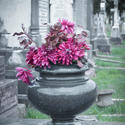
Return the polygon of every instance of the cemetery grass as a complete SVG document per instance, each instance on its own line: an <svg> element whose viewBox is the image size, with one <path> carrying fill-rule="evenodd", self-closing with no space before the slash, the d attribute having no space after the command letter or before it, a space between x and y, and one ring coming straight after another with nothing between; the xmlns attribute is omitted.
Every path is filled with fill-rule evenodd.
<svg viewBox="0 0 125 125"><path fill-rule="evenodd" d="M49 119L50 117L45 114L44 114L40 112L36 109L32 107L28 107L26 110L27 113L26 114L25 118L38 119Z"/></svg>
<svg viewBox="0 0 125 125"><path fill-rule="evenodd" d="M101 116L97 116L97 118L99 121L112 122L125 122L125 117L106 117L99 115Z"/></svg>

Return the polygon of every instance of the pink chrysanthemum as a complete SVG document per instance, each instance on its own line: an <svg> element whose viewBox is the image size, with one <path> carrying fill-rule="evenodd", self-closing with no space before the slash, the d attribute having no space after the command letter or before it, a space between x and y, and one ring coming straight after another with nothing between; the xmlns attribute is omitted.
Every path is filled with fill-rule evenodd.
<svg viewBox="0 0 125 125"><path fill-rule="evenodd" d="M33 61L34 63L33 57L37 52L37 51L34 47L30 47L30 49L27 53L26 56L26 63L31 65L35 65L34 64Z"/></svg>
<svg viewBox="0 0 125 125"><path fill-rule="evenodd" d="M33 76L30 70L26 69L28 68L17 67L16 70L18 72L16 76L17 78L18 76L18 80L21 80L25 83L29 85L31 85L30 78L33 79Z"/></svg>
<svg viewBox="0 0 125 125"><path fill-rule="evenodd" d="M74 31L74 23L73 22L69 22L68 20L63 19L58 21L62 24L61 30L67 34L68 33L73 33Z"/></svg>
<svg viewBox="0 0 125 125"><path fill-rule="evenodd" d="M68 41L67 42L63 42L63 43L59 45L58 52L58 59L59 57L58 62L60 63L68 65L72 64L73 59L74 60L78 60L79 58L83 57L85 53L84 54L85 50L83 47L84 46L79 45L72 40L74 39L68 39Z"/></svg>
<svg viewBox="0 0 125 125"><path fill-rule="evenodd" d="M33 58L34 62L33 63L37 66L43 67L46 68L46 67L50 68L50 61L55 64L56 64L57 59L57 55L55 50L48 50L46 46L44 45L43 44L41 48L38 48L37 53L38 54L35 54Z"/></svg>

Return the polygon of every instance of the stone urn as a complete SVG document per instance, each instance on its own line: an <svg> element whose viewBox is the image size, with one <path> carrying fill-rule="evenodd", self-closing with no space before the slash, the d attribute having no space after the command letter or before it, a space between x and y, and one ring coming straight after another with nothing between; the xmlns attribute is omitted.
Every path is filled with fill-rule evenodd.
<svg viewBox="0 0 125 125"><path fill-rule="evenodd" d="M36 108L40 111L48 115L52 118L52 122L47 124L54 125L74 125L76 124L74 120L75 116L80 113L87 109L95 101L96 95L96 83L85 76L85 71L89 68L86 66L82 67L84 68L79 68L75 65L66 66L58 65L53 65L50 69L46 69L36 68L36 69L40 74L40 79L36 81L36 85L32 86L29 87L28 92L28 97L29 99Z"/></svg>

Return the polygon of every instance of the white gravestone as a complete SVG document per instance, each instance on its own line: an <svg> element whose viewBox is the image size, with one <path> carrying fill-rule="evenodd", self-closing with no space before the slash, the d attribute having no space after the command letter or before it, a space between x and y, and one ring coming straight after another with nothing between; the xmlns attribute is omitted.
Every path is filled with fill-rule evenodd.
<svg viewBox="0 0 125 125"><path fill-rule="evenodd" d="M106 16L105 11L105 7L106 1L105 0L101 0L100 6L101 10L98 16L97 21L97 37L96 37L92 40L93 42L94 50L98 49L100 51L106 53L110 53L110 48L109 39L107 37L105 30L105 18Z"/></svg>
<svg viewBox="0 0 125 125"><path fill-rule="evenodd" d="M50 22L53 24L58 21L59 17L61 20L62 18L67 19L71 21L73 21L73 10L72 3L73 5L73 0L50 0L51 7L50 8Z"/></svg>
<svg viewBox="0 0 125 125"><path fill-rule="evenodd" d="M110 38L111 43L117 44L121 44L122 41L120 35L120 29L119 25L120 19L119 21L120 17L119 19L118 5L118 0L114 0L114 9L111 10L114 12L114 24L112 28L111 35L111 40Z"/></svg>

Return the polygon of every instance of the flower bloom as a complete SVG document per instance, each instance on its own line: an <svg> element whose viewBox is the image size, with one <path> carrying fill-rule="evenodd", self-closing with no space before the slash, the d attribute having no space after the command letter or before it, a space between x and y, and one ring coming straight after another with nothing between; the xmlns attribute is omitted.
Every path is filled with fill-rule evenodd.
<svg viewBox="0 0 125 125"><path fill-rule="evenodd" d="M55 49L51 50L48 50L46 46L43 44L41 48L38 48L37 52L38 53L34 55L33 58L34 62L33 63L37 66L43 67L46 68L46 67L50 68L50 61L55 64L56 64L57 59L57 55Z"/></svg>
<svg viewBox="0 0 125 125"><path fill-rule="evenodd" d="M30 78L33 79L33 76L30 70L26 69L28 68L17 67L16 70L18 72L16 76L17 78L18 76L18 80L21 80L25 83L29 85L31 85Z"/></svg>
<svg viewBox="0 0 125 125"><path fill-rule="evenodd" d="M34 63L33 59L33 56L37 53L37 49L36 51L34 47L30 47L30 50L27 52L26 57L26 63L32 65L34 65L33 61Z"/></svg>
<svg viewBox="0 0 125 125"><path fill-rule="evenodd" d="M67 40L69 41L64 42L61 44L59 46L58 51L57 49L58 55L58 63L60 63L68 65L72 64L72 61L75 60L81 59L85 54L85 50L82 44L80 44L76 42L75 43L71 37L70 39Z"/></svg>
<svg viewBox="0 0 125 125"><path fill-rule="evenodd" d="M74 31L74 23L73 22L69 22L68 20L63 19L62 21L60 20L58 21L62 24L61 31L62 31L66 33L66 34L69 33L73 33Z"/></svg>

